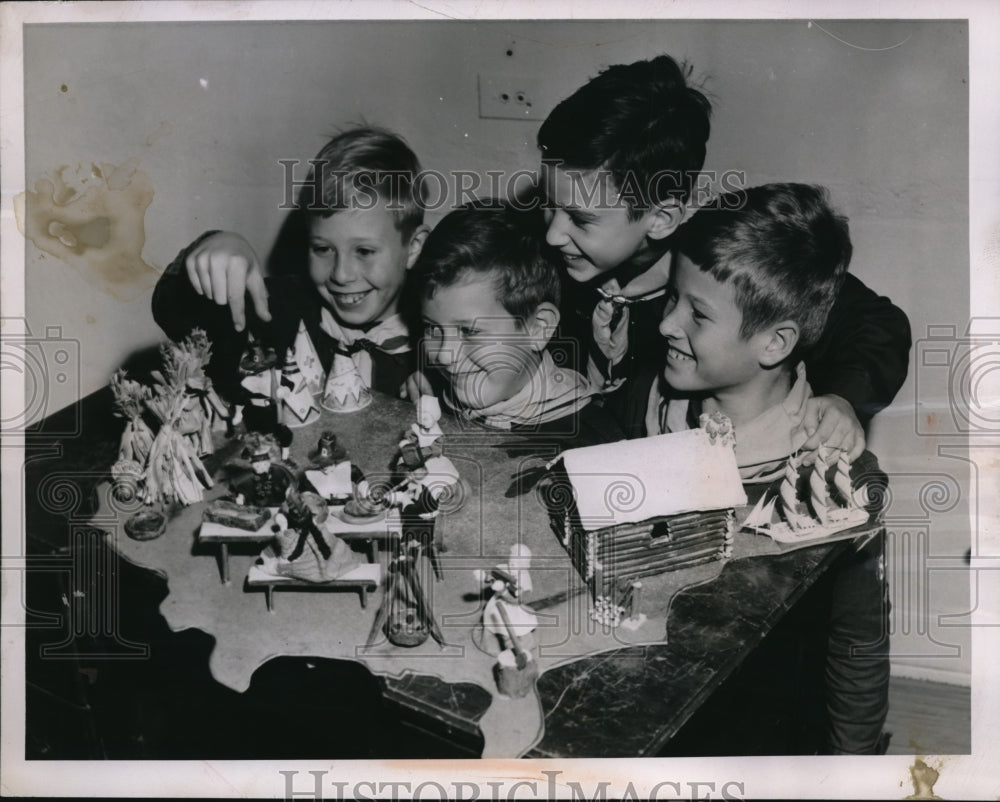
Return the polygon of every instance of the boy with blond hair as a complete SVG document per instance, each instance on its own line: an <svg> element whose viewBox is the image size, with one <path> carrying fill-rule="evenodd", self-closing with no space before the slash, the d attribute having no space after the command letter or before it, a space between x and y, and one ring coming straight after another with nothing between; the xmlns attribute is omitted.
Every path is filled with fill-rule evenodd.
<svg viewBox="0 0 1000 802"><path fill-rule="evenodd" d="M250 244L236 232L208 232L186 248L164 272L153 294L153 317L172 340L182 339L195 326L206 330L213 347L210 373L219 391L231 401L241 397L236 368L247 343L247 323L281 355L303 335L308 338L325 373L338 353L349 356L367 387L395 394L414 366L409 332L400 313L400 299L408 270L413 266L427 235L418 178L421 168L415 155L398 135L376 127L358 126L333 137L316 156L289 224L303 237L302 260L283 273L264 278L260 261ZM247 298L253 311L247 315Z"/></svg>

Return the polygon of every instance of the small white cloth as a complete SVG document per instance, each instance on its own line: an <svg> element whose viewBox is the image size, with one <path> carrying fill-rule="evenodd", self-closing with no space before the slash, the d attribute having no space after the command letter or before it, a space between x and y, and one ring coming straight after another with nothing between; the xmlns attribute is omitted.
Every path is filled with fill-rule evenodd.
<svg viewBox="0 0 1000 802"><path fill-rule="evenodd" d="M515 425L535 425L561 419L580 410L589 402L595 391L587 380L574 370L557 366L548 350L543 352L537 370L523 388L511 398L486 407L474 410L464 409L456 403L450 392L446 391L445 398L449 406L459 414L492 428L509 430Z"/></svg>

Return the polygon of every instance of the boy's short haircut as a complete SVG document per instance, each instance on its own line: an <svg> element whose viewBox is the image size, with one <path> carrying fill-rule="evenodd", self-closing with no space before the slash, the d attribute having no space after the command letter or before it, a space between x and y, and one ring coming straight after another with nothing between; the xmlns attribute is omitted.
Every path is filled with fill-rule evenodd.
<svg viewBox="0 0 1000 802"><path fill-rule="evenodd" d="M796 352L817 342L848 268L852 253L847 217L841 216L830 206L826 190L819 186L778 182L721 195L708 207L698 212L675 232L673 248L719 281L733 283L736 303L742 314L741 336L745 338L778 321L793 320L801 327Z"/></svg>
<svg viewBox="0 0 1000 802"><path fill-rule="evenodd" d="M423 185L419 178L421 170L417 157L401 137L385 129L372 126L358 126L346 130L332 138L311 162L309 178L302 188L301 205L311 213L326 217L346 208L369 208L381 199L394 214L397 228L406 242L423 222L424 206ZM318 172L321 197L315 199L313 186Z"/></svg>
<svg viewBox="0 0 1000 802"><path fill-rule="evenodd" d="M686 203L704 163L709 135L711 106L703 93L687 84L688 70L666 54L650 60L611 66L557 105L541 126L536 140L544 163L586 171L602 168L610 171L617 189L625 196L630 220L637 219L654 204L673 198Z"/></svg>
<svg viewBox="0 0 1000 802"><path fill-rule="evenodd" d="M560 298L560 280L558 270L543 247L542 220L536 210L521 210L495 198L468 204L451 212L438 223L428 236L415 266L413 278L420 298L430 299L439 288L457 285L472 279L487 276L492 278L497 299L512 316L524 322L535 312L541 303L549 302L558 306Z"/></svg>

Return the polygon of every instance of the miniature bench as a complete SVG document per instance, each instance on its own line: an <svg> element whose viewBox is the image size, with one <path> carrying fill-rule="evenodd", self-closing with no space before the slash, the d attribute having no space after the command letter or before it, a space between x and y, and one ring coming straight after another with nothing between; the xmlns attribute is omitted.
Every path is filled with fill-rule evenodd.
<svg viewBox="0 0 1000 802"><path fill-rule="evenodd" d="M368 591L373 591L378 587L381 577L381 566L376 563L359 564L338 578L321 582L312 582L291 577L280 576L268 573L258 566L251 566L247 578L247 588L265 587L267 610L273 612L273 594L275 589L291 589L336 590L346 588L356 589L359 593L361 607L366 608Z"/></svg>
<svg viewBox="0 0 1000 802"><path fill-rule="evenodd" d="M260 544L267 543L275 537L275 533L271 529L270 517L258 530L248 530L230 526L211 521L203 521L198 534L198 539L200 543L219 544L220 548L220 571L223 584L229 584L228 545L232 543L255 543Z"/></svg>

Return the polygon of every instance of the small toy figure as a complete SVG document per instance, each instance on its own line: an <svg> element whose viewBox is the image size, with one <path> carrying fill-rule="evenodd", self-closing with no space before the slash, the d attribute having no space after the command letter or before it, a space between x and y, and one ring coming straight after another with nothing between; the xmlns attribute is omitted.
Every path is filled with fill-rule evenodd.
<svg viewBox="0 0 1000 802"><path fill-rule="evenodd" d="M288 495L286 502L275 516L275 522L271 529L275 532L275 542L263 550L257 563L268 573L320 583L338 578L357 564L359 560L344 541L331 534L321 531L316 525L326 519L326 511L318 499L314 499L313 509L308 502L308 497L291 491Z"/></svg>
<svg viewBox="0 0 1000 802"><path fill-rule="evenodd" d="M521 591L515 578L509 571L507 566L496 566L488 572L477 571L474 576L488 585L492 593L483 610L482 623L484 631L494 638L484 638L484 650L491 654L497 654L503 650L512 649L516 641L522 650L529 651L533 649L535 644L533 633L537 626L537 617L521 604ZM521 573L523 578L528 572L522 569Z"/></svg>
<svg viewBox="0 0 1000 802"><path fill-rule="evenodd" d="M395 461L395 467L411 471L422 466L427 459L443 455L439 439L444 435L438 423L441 417L440 403L435 396L424 394L417 400L417 421L405 432L399 443L399 455Z"/></svg>
<svg viewBox="0 0 1000 802"><path fill-rule="evenodd" d="M334 356L333 364L329 372L322 402L323 408L336 413L349 413L361 410L371 404L372 400L371 390L365 385L351 356L337 352Z"/></svg>
<svg viewBox="0 0 1000 802"><path fill-rule="evenodd" d="M442 415L439 401L436 396L424 394L417 401L417 419L404 434L400 445L401 449L405 443L410 443L416 446L425 459L431 456L437 456L441 454L441 447L437 441L444 435L439 424Z"/></svg>
<svg viewBox="0 0 1000 802"><path fill-rule="evenodd" d="M244 424L247 431L272 435L282 448L281 459L287 459L293 436L290 428L279 421L277 359L273 349L264 349L259 343L251 342L240 364L241 386L244 392L243 403L237 405L232 418L232 425Z"/></svg>
<svg viewBox="0 0 1000 802"><path fill-rule="evenodd" d="M518 582L509 570L509 564L493 568L488 572L476 571L475 576L489 585L492 593L484 608L482 620L483 634L481 645L485 652L498 656L493 669L499 693L512 697L522 697L529 692L538 674L538 669L533 652L535 645L534 631L537 626L537 617L521 604ZM512 556L522 564L531 555L519 552L516 557L512 551ZM530 583L530 579L525 568L520 568L518 573Z"/></svg>
<svg viewBox="0 0 1000 802"><path fill-rule="evenodd" d="M438 560L438 552L444 549L440 539L440 533L435 537L435 523L440 511L459 510L468 494L467 486L459 475L453 463L447 457L430 457L422 466L413 469L406 475L401 487L385 494L385 502L392 506L399 506L404 535L418 541L427 553L438 579L443 579Z"/></svg>
<svg viewBox="0 0 1000 802"><path fill-rule="evenodd" d="M317 449L310 453L310 457L316 469L305 471L305 479L325 500L338 505L344 505L355 497L357 485L366 485L364 474L348 460L346 450L337 443L336 434L327 430L321 436Z"/></svg>
<svg viewBox="0 0 1000 802"><path fill-rule="evenodd" d="M308 387L307 381L298 366L293 353L289 351L286 355L280 380L276 389L276 396L280 403L281 419L284 425L292 427L301 427L315 422L320 416L320 412Z"/></svg>
<svg viewBox="0 0 1000 802"><path fill-rule="evenodd" d="M266 437L255 438L256 444L251 453L250 460L253 473L250 477L246 477L235 484L236 495L235 500L237 504L259 507L276 508L284 503L288 490L292 486L293 478L290 471L282 465L273 463L270 445Z"/></svg>

